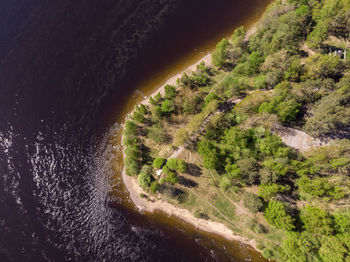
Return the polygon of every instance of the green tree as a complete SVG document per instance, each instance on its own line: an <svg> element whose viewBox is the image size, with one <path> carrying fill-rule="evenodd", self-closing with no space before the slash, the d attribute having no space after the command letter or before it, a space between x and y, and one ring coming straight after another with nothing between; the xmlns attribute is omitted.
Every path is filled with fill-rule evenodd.
<svg viewBox="0 0 350 262"><path fill-rule="evenodd" d="M151 184L152 180L152 177L150 173L149 175L149 173L145 171L141 171L139 175L138 176L138 181L139 185L143 188L149 188Z"/></svg>
<svg viewBox="0 0 350 262"><path fill-rule="evenodd" d="M301 107L302 106L293 99L289 99L291 100L287 100L281 103L277 106L277 114L282 122L285 123L290 123L296 119L300 111Z"/></svg>
<svg viewBox="0 0 350 262"><path fill-rule="evenodd" d="M335 222L335 225L337 232L341 233L345 233L349 234L350 232L350 210L349 208L347 209L340 209L336 210L333 214Z"/></svg>
<svg viewBox="0 0 350 262"><path fill-rule="evenodd" d="M173 172L169 171L164 180L164 181L169 183L171 184L175 184L177 183L179 179L177 175Z"/></svg>
<svg viewBox="0 0 350 262"><path fill-rule="evenodd" d="M312 107L310 111L310 116L306 120L305 126L305 130L315 136L319 136L336 133L340 130L346 129L350 124L350 108L349 104L350 100L350 86L345 86L327 96L323 98Z"/></svg>
<svg viewBox="0 0 350 262"><path fill-rule="evenodd" d="M212 61L214 65L220 68L221 67L225 64L227 57L227 49L229 45L229 41L225 38L218 43L215 50L212 54Z"/></svg>
<svg viewBox="0 0 350 262"><path fill-rule="evenodd" d="M280 185L276 184L260 184L259 187L258 195L266 201L270 200L271 198L275 196L279 193L281 193L285 191L285 186Z"/></svg>
<svg viewBox="0 0 350 262"><path fill-rule="evenodd" d="M169 169L177 171L175 170L177 170L178 160L174 158L169 158L166 164L166 165Z"/></svg>
<svg viewBox="0 0 350 262"><path fill-rule="evenodd" d="M263 201L256 195L252 193L244 191L243 196L243 202L245 207L249 209L252 213L256 213L262 210L263 206Z"/></svg>
<svg viewBox="0 0 350 262"><path fill-rule="evenodd" d="M166 161L164 158L157 158L155 159L154 159L153 163L153 167L156 169L160 169L162 168Z"/></svg>
<svg viewBox="0 0 350 262"><path fill-rule="evenodd" d="M155 194L158 190L159 191L160 186L158 182L157 181L153 181L151 184L150 189L151 192Z"/></svg>
<svg viewBox="0 0 350 262"><path fill-rule="evenodd" d="M207 140L203 140L198 143L198 152L201 156L203 158L204 166L205 168L210 169L215 169L217 168L219 164L219 160L217 152L215 148L212 143Z"/></svg>
<svg viewBox="0 0 350 262"><path fill-rule="evenodd" d="M333 233L332 222L332 221L329 215L323 210L317 207L309 205L306 205L301 211L300 218L304 225L304 228L309 232L316 234L329 235Z"/></svg>
<svg viewBox="0 0 350 262"><path fill-rule="evenodd" d="M177 164L177 171L181 173L186 173L188 168L188 166L186 162L184 160L178 159Z"/></svg>
<svg viewBox="0 0 350 262"><path fill-rule="evenodd" d="M175 97L176 95L176 91L175 87L170 85L166 85L165 88L165 98L167 99L171 99Z"/></svg>
<svg viewBox="0 0 350 262"><path fill-rule="evenodd" d="M174 101L172 100L166 100L162 102L161 109L162 113L168 114L169 113L173 112L175 110Z"/></svg>
<svg viewBox="0 0 350 262"><path fill-rule="evenodd" d="M281 202L275 201L270 201L267 207L264 212L264 216L270 225L271 225L279 229L290 231L294 229L293 219L286 211L284 206Z"/></svg>
<svg viewBox="0 0 350 262"><path fill-rule="evenodd" d="M137 130L137 125L132 121L128 120L127 122L126 120L125 126L125 130L127 133L128 134L135 135Z"/></svg>

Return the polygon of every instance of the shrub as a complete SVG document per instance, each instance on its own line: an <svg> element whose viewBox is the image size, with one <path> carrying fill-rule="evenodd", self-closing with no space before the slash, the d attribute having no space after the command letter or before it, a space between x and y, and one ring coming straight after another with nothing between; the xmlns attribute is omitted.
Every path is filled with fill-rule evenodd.
<svg viewBox="0 0 350 262"><path fill-rule="evenodd" d="M253 213L257 213L257 212L261 211L261 210L263 206L263 202L259 197L252 193L248 192L245 191L243 194L243 201L244 205L247 209Z"/></svg>
<svg viewBox="0 0 350 262"><path fill-rule="evenodd" d="M167 99L171 99L175 97L176 95L176 91L175 87L170 85L166 85L165 88L165 98Z"/></svg>
<svg viewBox="0 0 350 262"><path fill-rule="evenodd" d="M177 159L173 158L172 158L168 159L168 160L166 164L167 167L172 170L177 170L177 164L178 166L177 162L178 163Z"/></svg>
<svg viewBox="0 0 350 262"><path fill-rule="evenodd" d="M300 218L304 225L304 228L309 232L316 234L329 235L333 233L332 222L332 221L329 215L323 210L314 206L308 205L301 210Z"/></svg>
<svg viewBox="0 0 350 262"><path fill-rule="evenodd" d="M181 173L183 173L187 172L187 168L188 168L187 164L184 160L180 160L180 158L177 163L177 171Z"/></svg>
<svg viewBox="0 0 350 262"><path fill-rule="evenodd" d="M138 181L139 185L143 188L147 188L150 187L152 180L152 175L145 171L141 171L139 175L138 176Z"/></svg>
<svg viewBox="0 0 350 262"><path fill-rule="evenodd" d="M151 184L150 189L151 192L155 194L159 189L160 186L158 182L157 181L153 181Z"/></svg>
<svg viewBox="0 0 350 262"><path fill-rule="evenodd" d="M216 49L215 50L212 54L212 61L214 65L218 67L222 67L225 63L227 58L227 49L229 45L229 41L225 38L224 38L216 45Z"/></svg>
<svg viewBox="0 0 350 262"><path fill-rule="evenodd" d="M172 184L176 184L178 181L178 176L173 172L169 171L164 180L164 181Z"/></svg>
<svg viewBox="0 0 350 262"><path fill-rule="evenodd" d="M293 219L286 211L284 206L281 202L275 201L270 201L267 207L264 212L264 216L269 224L279 229L281 229L289 231L293 230L295 228L293 224Z"/></svg>
<svg viewBox="0 0 350 262"><path fill-rule="evenodd" d="M163 158L157 158L155 159L154 159L153 163L153 167L156 169L161 169L165 163L166 160Z"/></svg>
<svg viewBox="0 0 350 262"><path fill-rule="evenodd" d="M261 184L259 187L258 195L264 199L266 201L270 200L271 198L275 196L279 193L284 192L285 188L284 186L276 184Z"/></svg>
<svg viewBox="0 0 350 262"><path fill-rule="evenodd" d="M170 100L167 100L163 101L163 102L161 106L161 109L162 113L168 114L169 113L173 112L175 110L174 101Z"/></svg>
<svg viewBox="0 0 350 262"><path fill-rule="evenodd" d="M347 209L339 209L333 213L334 218L337 232L349 234L350 232L350 210L349 208Z"/></svg>

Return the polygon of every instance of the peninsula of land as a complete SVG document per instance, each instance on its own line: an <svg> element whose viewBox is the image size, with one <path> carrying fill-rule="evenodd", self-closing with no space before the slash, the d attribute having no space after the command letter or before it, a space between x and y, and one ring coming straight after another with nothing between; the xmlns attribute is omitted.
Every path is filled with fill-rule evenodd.
<svg viewBox="0 0 350 262"><path fill-rule="evenodd" d="M348 0L324 0L286 1L276 0L268 7L262 19L248 33L243 26L236 29L230 39L224 39L218 43L214 52L170 79L150 96L141 101L126 118L122 139L124 163L123 179L132 200L140 210L151 212L158 210L178 217L202 230L219 234L230 240L237 240L250 245L261 252L265 258L281 261L348 261L350 251L350 64L347 56L349 49L350 5Z"/></svg>

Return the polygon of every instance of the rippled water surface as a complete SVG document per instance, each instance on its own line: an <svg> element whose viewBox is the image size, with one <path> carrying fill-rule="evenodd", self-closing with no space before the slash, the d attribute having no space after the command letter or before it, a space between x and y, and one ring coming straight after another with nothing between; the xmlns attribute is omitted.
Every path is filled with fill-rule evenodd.
<svg viewBox="0 0 350 262"><path fill-rule="evenodd" d="M247 24L260 16L269 0L216 0L191 1L177 0L50 0L2 0L0 8L0 261L224 261L261 260L257 254L247 247L201 232L175 218L170 218L159 213L151 215L138 213L130 201L120 179L120 148L117 141L110 143L110 134L118 134L120 124L125 114L140 97L138 90L147 93L170 76L210 51L218 40L232 31L236 25Z"/></svg>

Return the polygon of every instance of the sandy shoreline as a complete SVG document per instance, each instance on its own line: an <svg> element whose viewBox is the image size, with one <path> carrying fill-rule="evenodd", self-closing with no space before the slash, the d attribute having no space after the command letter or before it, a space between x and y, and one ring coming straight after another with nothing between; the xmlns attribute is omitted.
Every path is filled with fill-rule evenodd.
<svg viewBox="0 0 350 262"><path fill-rule="evenodd" d="M201 230L208 232L217 234L229 240L235 240L251 246L258 251L254 239L250 240L241 236L235 234L225 225L215 221L196 218L189 210L176 207L163 200L152 197L152 201L140 197L140 193L145 193L141 187L138 184L136 177L127 176L124 166L122 174L122 177L124 184L130 195L130 198L139 210L153 213L156 210L181 219ZM154 91L151 95L152 96L156 95L159 91L163 96L164 92L164 87L167 85L175 85L177 80L185 72L189 73L194 71L199 63L204 62L206 66L211 66L211 52L197 62L193 64L181 72L168 79L165 83ZM143 99L140 103L147 105L149 104L149 96ZM127 120L131 113L131 111L126 117ZM123 159L125 159L124 151L123 153Z"/></svg>

